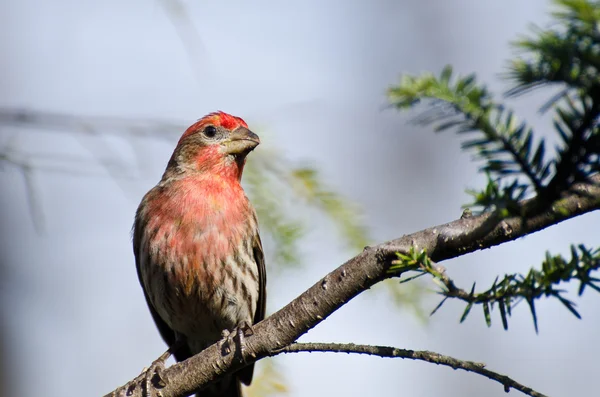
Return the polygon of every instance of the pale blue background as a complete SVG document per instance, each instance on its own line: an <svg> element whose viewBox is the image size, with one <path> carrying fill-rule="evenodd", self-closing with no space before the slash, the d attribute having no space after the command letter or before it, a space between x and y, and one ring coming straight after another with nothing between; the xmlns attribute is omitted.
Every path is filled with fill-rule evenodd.
<svg viewBox="0 0 600 397"><path fill-rule="evenodd" d="M185 47L164 8L167 1L5 0L0 4L0 105L66 113L182 120L189 124L209 111L221 109L243 117L263 137L264 147L275 147L322 170L326 181L363 206L374 240L381 241L457 218L467 198L464 188L481 186L483 180L453 134L440 135L408 125L406 116L386 108L385 90L404 72L436 71L449 62L462 74L474 71L498 93L507 87L497 78L510 54L508 42L526 31L528 24L547 22L548 1L420 1L184 2L198 34L198 40L181 31L189 41ZM8 396L99 396L135 376L165 349L148 313L135 272L129 234L135 209L143 193L157 181L176 142L130 141L116 135L105 141L91 136L0 126L0 138L24 153L82 157L83 176L37 170L32 178L44 216L45 232L37 235L31 222L22 175L11 166L0 169L3 270L1 288L4 377L14 387ZM542 301L538 307L540 334L535 334L527 306L518 307L505 333L497 319L489 330L478 310L462 325L457 324L463 305L449 303L424 326L408 311L397 309L386 294L368 294L351 302L310 333L303 340L368 343L429 350L486 363L492 368L551 396L591 395L596 387L600 296L590 292L576 302L585 320L579 321L554 301ZM342 355L304 354L283 357L277 361L288 378L291 396L505 396L501 386L478 376L425 363ZM570 242L598 245L598 213L571 221L513 243L445 263L452 277L467 287L475 280L484 287L498 274L524 270L541 262L546 248L567 254ZM269 311L275 311L354 253L345 250L330 226L311 233L304 246L306 270L285 272L269 280ZM535 113L542 100L527 96L516 103L521 114L543 129L550 123ZM132 162L141 153L142 167L137 179L126 179L127 162L121 169L114 153ZM95 155L118 163L112 176L95 159ZM431 298L425 306L433 309L437 299Z"/></svg>

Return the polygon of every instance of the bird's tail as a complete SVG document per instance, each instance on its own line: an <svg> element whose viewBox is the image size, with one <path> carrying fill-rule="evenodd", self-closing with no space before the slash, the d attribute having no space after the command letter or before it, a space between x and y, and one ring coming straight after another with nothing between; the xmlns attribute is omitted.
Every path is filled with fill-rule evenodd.
<svg viewBox="0 0 600 397"><path fill-rule="evenodd" d="M241 389L241 383L237 376L230 376L223 379L208 386L197 393L195 397L243 397Z"/></svg>

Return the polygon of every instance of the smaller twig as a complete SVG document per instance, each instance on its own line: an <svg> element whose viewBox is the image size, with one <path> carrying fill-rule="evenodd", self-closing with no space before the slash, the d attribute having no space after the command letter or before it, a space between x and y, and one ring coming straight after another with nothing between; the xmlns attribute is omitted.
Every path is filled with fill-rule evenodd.
<svg viewBox="0 0 600 397"><path fill-rule="evenodd" d="M475 293L475 282L470 291L457 287L453 280L447 275L444 268L435 264L424 252L419 254L399 255L401 259L391 262L401 268L418 263L420 274L430 274L441 289L438 293L445 297L434 312L449 298L456 298L467 303L461 322L466 318L473 305L482 305L487 324L491 327L491 318L490 313L494 306L498 305L504 329L508 329L507 317L511 316L511 309L523 300L527 302L532 312L534 325L537 333L537 319L535 313L535 301L541 297L556 298L577 318L581 318L575 303L565 297L565 290L559 288L559 284L575 280L580 281L579 296L587 286L600 293L600 279L591 276L592 272L597 272L600 268L600 249L590 249L581 244L571 246L571 258L566 258L561 255L551 255L548 251L539 271L533 267L527 275L515 274L507 274L500 281L498 276L490 288L480 293Z"/></svg>
<svg viewBox="0 0 600 397"><path fill-rule="evenodd" d="M490 300L485 294L480 294L472 293L464 289L457 287L452 279L450 279L443 269L436 274L436 279L442 283L447 290L439 292L446 297L457 298L468 303L481 303ZM499 297L491 297L494 299L500 299L505 297L501 296Z"/></svg>
<svg viewBox="0 0 600 397"><path fill-rule="evenodd" d="M461 360L429 351L418 351L382 346L332 343L292 343L292 344L271 353L270 356L274 356L280 353L319 352L350 353L373 355L388 358L401 358L419 360L450 367L454 369L460 369L470 372L476 373L502 384L506 393L513 388L527 395L535 397L546 397L545 395L534 390L515 381L507 376L498 373L485 368L485 364L469 361Z"/></svg>

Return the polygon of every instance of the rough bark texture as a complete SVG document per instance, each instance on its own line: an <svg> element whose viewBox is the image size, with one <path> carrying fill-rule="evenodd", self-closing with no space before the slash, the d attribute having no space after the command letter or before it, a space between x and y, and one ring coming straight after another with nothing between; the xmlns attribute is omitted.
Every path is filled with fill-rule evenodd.
<svg viewBox="0 0 600 397"><path fill-rule="evenodd" d="M600 175L591 178L592 184L578 184L571 189L570 193L550 205L546 211L536 214L527 214L535 205L533 199L522 204L522 216L499 220L492 214L467 217L442 225L430 228L372 247L366 247L364 251L327 275L290 303L254 327L255 334L246 338L245 363L239 359L239 352L224 355L216 344L185 361L171 366L164 372L165 386L159 389L162 397L178 397L187 396L225 373L231 373L263 357L272 355L282 348L289 345L355 296L382 280L394 276L387 271L398 252L408 252L412 246L419 250L425 249L432 260L438 262L510 241L574 217L600 208ZM133 388L129 387L129 395L122 387L106 396L143 396L140 385Z"/></svg>

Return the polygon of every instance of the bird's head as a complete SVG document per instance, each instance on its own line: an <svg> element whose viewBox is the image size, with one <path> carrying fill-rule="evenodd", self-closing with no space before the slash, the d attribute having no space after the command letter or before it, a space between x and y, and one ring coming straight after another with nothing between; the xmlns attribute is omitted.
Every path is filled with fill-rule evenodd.
<svg viewBox="0 0 600 397"><path fill-rule="evenodd" d="M206 115L188 128L181 137L179 141L167 168L178 173L214 173L224 176L231 176L240 179L247 154L255 148L260 142L259 137L248 129L246 122L240 118L220 111Z"/></svg>

